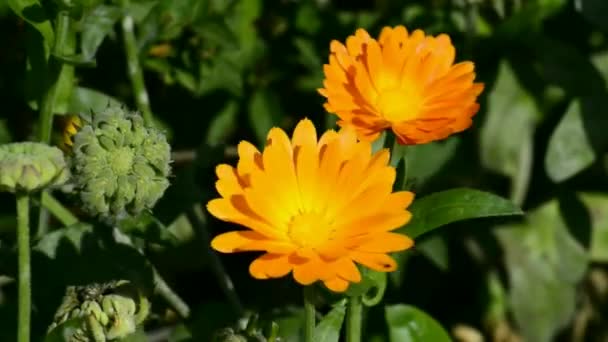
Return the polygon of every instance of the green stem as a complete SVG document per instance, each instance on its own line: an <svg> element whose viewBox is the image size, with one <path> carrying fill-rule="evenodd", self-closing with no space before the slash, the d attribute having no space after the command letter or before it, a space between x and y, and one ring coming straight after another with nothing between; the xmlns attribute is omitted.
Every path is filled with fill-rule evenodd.
<svg viewBox="0 0 608 342"><path fill-rule="evenodd" d="M155 289L175 310L182 318L188 318L190 315L190 308L171 288L162 277L156 268L152 264L153 276L155 285ZM134 248L135 247L130 237L117 228L114 228L114 236L117 242L125 244ZM136 248L136 249L140 254L144 255L143 251Z"/></svg>
<svg viewBox="0 0 608 342"><path fill-rule="evenodd" d="M146 88L143 74L138 55L137 41L134 32L134 22L133 18L130 14L126 13L122 19L121 26L123 31L124 45L127 61L128 74L132 85L135 101L138 109L142 114L144 120L147 125L154 125L153 117L149 101L149 97ZM123 10L127 7L129 0L122 0L121 3Z"/></svg>
<svg viewBox="0 0 608 342"><path fill-rule="evenodd" d="M186 214L191 224L196 227L202 239L202 245L207 246L206 249L208 259L209 259L211 268L215 276L219 283L220 287L224 293L233 309L239 318L244 314L244 310L240 300L234 288L233 282L228 274L225 270L221 261L217 254L210 248L210 238L205 223L205 217L203 212L197 204L187 210Z"/></svg>
<svg viewBox="0 0 608 342"><path fill-rule="evenodd" d="M347 329L346 342L361 342L361 334L362 326L361 328L362 318L362 300L361 296L353 296L349 298L348 302L347 315L347 321L346 323Z"/></svg>
<svg viewBox="0 0 608 342"><path fill-rule="evenodd" d="M75 224L80 220L75 216L56 199L52 194L48 192L44 192L41 196L41 205L49 211L66 226L69 226Z"/></svg>
<svg viewBox="0 0 608 342"><path fill-rule="evenodd" d="M58 60L51 55L49 58L49 80L48 87L41 101L39 123L40 127L39 136L39 141L45 143L50 143L51 137L55 100L57 89L57 84L65 64ZM56 31L56 39L53 48L52 54L59 56L65 55L64 49L68 42L70 30L70 18L67 12L63 11L58 14L55 31Z"/></svg>
<svg viewBox="0 0 608 342"><path fill-rule="evenodd" d="M18 193L16 202L17 208L18 228L17 232L18 248L18 266L19 270L18 283L18 342L29 342L30 338L31 295L31 281L30 258L29 213L29 195L26 193Z"/></svg>
<svg viewBox="0 0 608 342"><path fill-rule="evenodd" d="M303 288L304 305L305 315L305 324L304 329L305 342L314 342L315 318L316 312L313 300L314 296L314 288L310 285Z"/></svg>
<svg viewBox="0 0 608 342"><path fill-rule="evenodd" d="M70 33L70 19L69 14L65 11L59 12L56 20L55 35L55 40L52 51L52 55L49 56L48 71L49 78L46 91L42 98L40 105L39 126L39 141L48 144L51 142L52 127L55 103L59 79L64 71L65 64L52 56L65 56ZM42 207L39 213L37 235L40 236L44 235L48 229L48 212ZM48 193L45 189L42 194Z"/></svg>

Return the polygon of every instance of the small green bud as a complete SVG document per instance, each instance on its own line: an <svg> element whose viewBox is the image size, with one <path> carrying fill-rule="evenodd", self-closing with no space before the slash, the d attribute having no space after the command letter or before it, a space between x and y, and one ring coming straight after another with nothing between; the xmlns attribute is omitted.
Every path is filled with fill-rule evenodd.
<svg viewBox="0 0 608 342"><path fill-rule="evenodd" d="M142 323L149 312L149 302L140 292L127 281L122 280L101 284L94 284L86 286L74 286L68 287L62 303L55 316L55 320L49 328L49 333L59 327L69 319L79 318L83 321L78 328L71 335L67 342L90 342L119 340L136 331L138 325Z"/></svg>
<svg viewBox="0 0 608 342"><path fill-rule="evenodd" d="M0 191L17 192L31 192L50 187L56 187L65 183L69 177L69 172L62 152L58 148L39 143L29 142L22 142L0 145Z"/></svg>
<svg viewBox="0 0 608 342"><path fill-rule="evenodd" d="M150 210L162 195L169 185L168 177L170 173L170 147L162 133L153 128L145 126L142 118L138 114L127 112L119 107L110 107L101 112L92 114L90 118L81 117L83 126L74 137L73 153L71 166L76 187L80 190L81 198L85 208L91 213L116 220L140 214L143 210Z"/></svg>

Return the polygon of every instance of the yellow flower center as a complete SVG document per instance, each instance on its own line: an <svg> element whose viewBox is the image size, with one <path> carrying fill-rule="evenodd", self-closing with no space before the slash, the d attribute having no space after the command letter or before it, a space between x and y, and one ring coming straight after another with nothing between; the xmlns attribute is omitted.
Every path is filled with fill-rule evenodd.
<svg viewBox="0 0 608 342"><path fill-rule="evenodd" d="M377 101L377 107L382 116L387 120L391 122L397 122L406 121L415 118L421 107L423 98L421 96L419 87L411 80L403 80L399 86L380 91Z"/></svg>
<svg viewBox="0 0 608 342"><path fill-rule="evenodd" d="M323 217L322 215L312 212L308 213L303 213L292 218L292 219L288 227L288 236L291 238L292 242L301 247L309 247L313 248L319 246L328 239L330 231L330 226Z"/></svg>

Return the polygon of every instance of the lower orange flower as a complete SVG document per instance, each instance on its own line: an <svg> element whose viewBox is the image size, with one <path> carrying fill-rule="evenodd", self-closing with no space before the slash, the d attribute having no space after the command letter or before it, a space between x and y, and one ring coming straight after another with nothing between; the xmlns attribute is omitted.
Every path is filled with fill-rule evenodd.
<svg viewBox="0 0 608 342"><path fill-rule="evenodd" d="M216 186L221 198L211 200L207 206L210 213L222 220L239 224L250 229L225 233L215 237L211 243L212 247L221 252L261 251L266 252L252 262L249 269L252 276L259 279L283 277L291 272L298 283L305 285L321 280L329 289L338 292L346 291L350 282L359 282L361 278L356 262L377 271L389 272L396 270L396 263L387 253L404 250L414 245L412 239L404 235L391 232L407 223L412 215L406 210L415 195L408 191L391 192L396 175L395 169L388 164L390 155L387 149L372 154L370 142L358 141L353 130L327 131L318 141L315 128L310 120L304 119L297 126L291 139L280 128L273 128L268 134L266 146L262 153L245 140L238 145L239 162L236 168L221 163L216 169L218 179Z"/></svg>

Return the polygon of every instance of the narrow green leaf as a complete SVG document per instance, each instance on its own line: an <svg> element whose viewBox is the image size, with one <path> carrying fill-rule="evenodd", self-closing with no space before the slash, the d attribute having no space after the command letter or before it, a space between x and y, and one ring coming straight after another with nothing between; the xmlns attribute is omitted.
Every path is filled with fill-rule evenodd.
<svg viewBox="0 0 608 342"><path fill-rule="evenodd" d="M100 5L87 14L83 20L82 24L81 49L85 59L93 59L99 47L107 35L111 33L115 24L121 16L121 12L120 7L108 5Z"/></svg>
<svg viewBox="0 0 608 342"><path fill-rule="evenodd" d="M482 127L481 138L481 161L486 168L511 178L512 182L512 190L511 197L518 204L522 203L526 195L532 165L533 135L537 119L540 115L533 99L519 84L508 63L503 62L500 66L496 83L489 95L486 118ZM513 137L513 132L517 132L517 138Z"/></svg>
<svg viewBox="0 0 608 342"><path fill-rule="evenodd" d="M596 156L585 130L584 124L581 111L581 106L579 101L574 101L569 107L567 111L550 138L547 153L545 159L545 168L550 178L555 182L561 182L575 175L595 162Z"/></svg>
<svg viewBox="0 0 608 342"><path fill-rule="evenodd" d="M276 94L265 89L259 89L252 96L249 105L248 115L249 121L257 137L258 144L263 144L266 140L266 135L271 128L278 125L282 114L282 110L279 98Z"/></svg>
<svg viewBox="0 0 608 342"><path fill-rule="evenodd" d="M437 342L450 342L451 340L448 334L439 323L426 313L413 306L401 304L386 306L385 311L385 315L389 330L389 342L426 342L430 341Z"/></svg>
<svg viewBox="0 0 608 342"><path fill-rule="evenodd" d="M343 323L346 310L346 300L341 300L340 302L333 306L332 310L323 318L315 328L314 335L314 342L338 342L340 337L340 331Z"/></svg>
<svg viewBox="0 0 608 342"><path fill-rule="evenodd" d="M602 194L581 194L580 198L589 212L591 220L591 235L589 251L589 255L592 261L604 263L608 263L608 197Z"/></svg>
<svg viewBox="0 0 608 342"><path fill-rule="evenodd" d="M498 216L523 215L522 211L510 201L493 194L472 189L463 188L459 188L431 194L415 201L409 209L412 214L412 221L398 230L414 239L423 234L450 223L463 220L475 218Z"/></svg>

